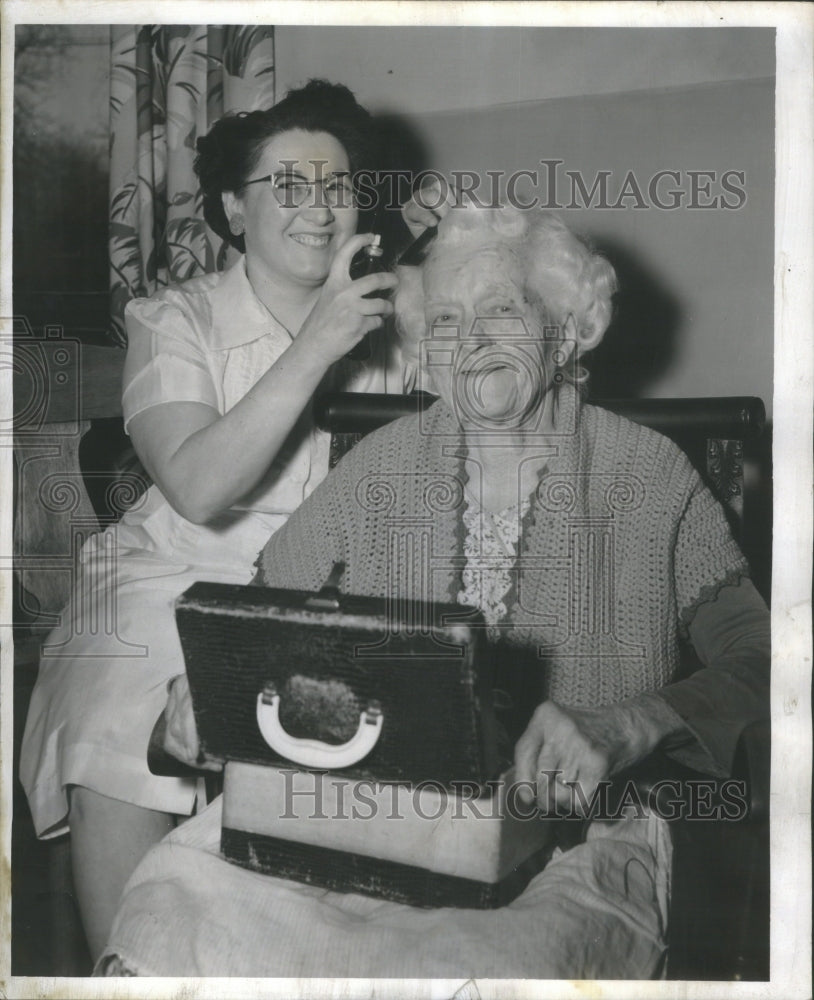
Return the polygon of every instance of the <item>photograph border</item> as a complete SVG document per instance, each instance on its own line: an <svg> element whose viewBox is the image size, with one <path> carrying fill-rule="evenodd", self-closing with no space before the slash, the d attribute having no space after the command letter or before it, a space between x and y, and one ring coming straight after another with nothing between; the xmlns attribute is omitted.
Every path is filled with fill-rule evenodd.
<svg viewBox="0 0 814 1000"><path fill-rule="evenodd" d="M10 914L12 767L12 628L0 628L0 734L2 738L0 797L3 877L0 904L0 990L5 996L118 997L452 997L620 997L808 997L811 993L811 681L812 506L812 386L814 382L814 271L812 267L814 204L814 6L794 3L512 3L266 2L259 0L232 3L183 0L95 3L79 9L54 1L3 0L0 27L0 83L2 155L0 166L0 331L10 338L12 317L12 228L11 205L14 45L15 23L254 23L288 24L673 27L763 26L776 28L777 81L776 85L773 454L774 493L772 611L771 980L767 983L595 982L492 980L465 980L118 979L42 979L10 976ZM0 552L12 552L12 454L8 446L0 450ZM11 369L0 368L0 420L12 414ZM7 587L0 594L0 622L11 621L11 592Z"/></svg>

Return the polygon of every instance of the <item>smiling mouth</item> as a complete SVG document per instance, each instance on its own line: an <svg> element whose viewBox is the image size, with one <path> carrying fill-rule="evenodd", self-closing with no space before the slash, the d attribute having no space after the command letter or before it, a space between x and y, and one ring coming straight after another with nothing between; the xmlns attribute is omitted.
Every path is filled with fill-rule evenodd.
<svg viewBox="0 0 814 1000"><path fill-rule="evenodd" d="M323 249L329 245L331 238L331 234L314 235L303 233L291 234L292 239L301 245L308 247Z"/></svg>
<svg viewBox="0 0 814 1000"><path fill-rule="evenodd" d="M485 361L478 365L469 366L465 367L460 370L460 375L477 375L484 376L495 373L499 371L515 371L505 364L500 362L491 362Z"/></svg>
<svg viewBox="0 0 814 1000"><path fill-rule="evenodd" d="M485 344L471 351L460 366L459 373L465 375L478 374L485 375L503 369L507 369L511 367L507 362L505 353L495 349L494 345Z"/></svg>

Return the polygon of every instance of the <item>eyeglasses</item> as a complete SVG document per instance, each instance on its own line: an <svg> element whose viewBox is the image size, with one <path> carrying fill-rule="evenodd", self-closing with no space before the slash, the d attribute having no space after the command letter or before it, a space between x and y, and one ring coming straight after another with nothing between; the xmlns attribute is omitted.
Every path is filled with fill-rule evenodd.
<svg viewBox="0 0 814 1000"><path fill-rule="evenodd" d="M246 181L244 186L261 183L270 183L276 199L280 206L288 208L299 207L308 199L312 188L322 190L322 201L316 196L312 207L349 208L355 206L355 192L349 174L335 174L323 179L309 181L300 176L292 174L276 174Z"/></svg>

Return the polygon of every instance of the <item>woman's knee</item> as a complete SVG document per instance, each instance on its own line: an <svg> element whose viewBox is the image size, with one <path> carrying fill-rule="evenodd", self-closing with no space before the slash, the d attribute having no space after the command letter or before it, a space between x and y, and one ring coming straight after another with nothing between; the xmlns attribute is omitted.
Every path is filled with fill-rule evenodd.
<svg viewBox="0 0 814 1000"><path fill-rule="evenodd" d="M105 815L113 815L120 811L125 804L84 786L76 785L68 787L69 825L73 828L78 825L103 819Z"/></svg>
<svg viewBox="0 0 814 1000"><path fill-rule="evenodd" d="M93 814L95 805L100 796L89 788L74 785L67 788L69 819L69 825L80 824Z"/></svg>
<svg viewBox="0 0 814 1000"><path fill-rule="evenodd" d="M129 838L147 835L148 839L159 837L174 827L174 816L169 814L108 796L81 785L73 785L68 788L69 824L73 832L78 828L96 827L109 830L113 827L119 827L125 837Z"/></svg>

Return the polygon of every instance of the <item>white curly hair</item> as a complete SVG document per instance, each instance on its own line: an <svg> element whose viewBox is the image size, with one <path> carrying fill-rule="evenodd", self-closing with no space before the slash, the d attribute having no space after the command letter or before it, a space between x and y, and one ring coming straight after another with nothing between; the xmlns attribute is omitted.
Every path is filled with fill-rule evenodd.
<svg viewBox="0 0 814 1000"><path fill-rule="evenodd" d="M577 332L575 357L599 345L612 317L612 297L618 286L613 266L584 239L574 234L554 213L525 211L509 206L498 209L484 208L470 203L451 209L441 222L429 253L419 267L397 267L399 284L394 300L397 330L405 353L417 361L417 346L427 334L424 310L423 274L435 261L448 255L475 252L480 248L503 246L511 251L523 273L519 276L529 301L538 308L542 325L550 322L562 327L571 315Z"/></svg>

